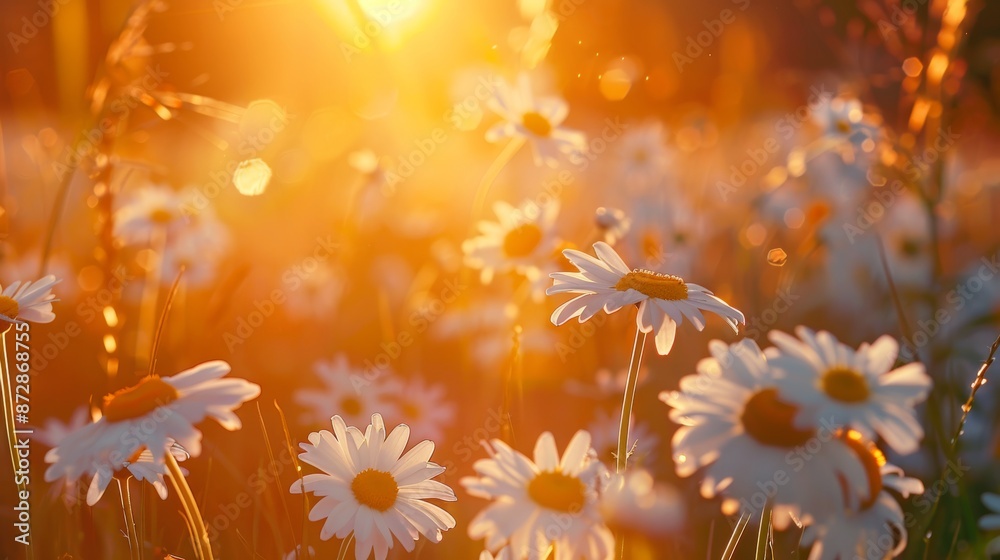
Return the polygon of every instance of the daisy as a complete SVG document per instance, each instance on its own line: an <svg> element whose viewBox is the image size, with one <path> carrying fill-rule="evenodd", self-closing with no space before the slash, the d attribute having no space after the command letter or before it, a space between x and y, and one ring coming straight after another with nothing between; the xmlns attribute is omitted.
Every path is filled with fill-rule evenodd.
<svg viewBox="0 0 1000 560"><path fill-rule="evenodd" d="M39 273L41 262L41 249L37 249L23 252L6 251L0 265L0 284L12 282L20 278L27 278L34 277ZM45 268L46 273L60 279L76 277L76 273L72 264L67 257L59 254L50 255ZM59 290L61 299L72 300L79 290L77 282L67 282L60 285Z"/></svg>
<svg viewBox="0 0 1000 560"><path fill-rule="evenodd" d="M410 427L412 436L419 440L427 439L439 442L444 436L444 429L452 424L456 410L455 404L448 400L444 384L440 383L430 384L417 376L408 380L394 382L392 389L395 396L392 400L398 406L400 421Z"/></svg>
<svg viewBox="0 0 1000 560"><path fill-rule="evenodd" d="M504 119L486 132L486 141L495 142L505 138L521 138L531 141L534 151L534 160L537 165L545 164L554 168L558 163L557 154L582 153L586 149L585 136L580 132L559 127L568 115L568 105L561 99L554 97L534 98L528 76L523 74L519 77L516 88L501 80L497 82L495 96L487 101L487 106Z"/></svg>
<svg viewBox="0 0 1000 560"><path fill-rule="evenodd" d="M986 506L990 513L981 517L978 523L979 528L984 531L995 531L1000 528L1000 495L992 493L984 493L981 497L982 502ZM1000 537L995 537L986 545L986 553L990 555L995 555L1000 554Z"/></svg>
<svg viewBox="0 0 1000 560"><path fill-rule="evenodd" d="M592 446L596 452L599 459L609 465L616 464L616 458L620 424L618 415L610 414L603 410L598 410L593 421L588 425L587 431L593 435ZM655 457L655 451L659 446L659 437L649 429L646 423L635 421L634 417L630 421L629 442L630 459L639 464L647 463Z"/></svg>
<svg viewBox="0 0 1000 560"><path fill-rule="evenodd" d="M55 319L55 315L52 311L52 302L57 301L51 290L54 285L59 282L52 274L35 281L22 282L16 281L9 285L0 292L0 319L9 323L50 323Z"/></svg>
<svg viewBox="0 0 1000 560"><path fill-rule="evenodd" d="M799 426L811 425L825 417L840 425L848 425L870 439L877 433L895 451L905 455L916 451L923 436L923 429L916 417L915 405L925 400L932 384L921 363L914 362L892 370L899 348L895 339L885 334L870 345L865 343L855 350L838 341L833 335L825 331L817 333L801 326L796 329L798 339L779 331L771 331L768 336L777 348L769 350L768 361L784 373L783 395L800 409L796 421Z"/></svg>
<svg viewBox="0 0 1000 560"><path fill-rule="evenodd" d="M474 539L486 538L485 549L493 550L509 545L513 558L546 559L554 546L554 560L602 559L611 558L614 542L611 532L601 519L598 507L599 492L608 472L594 456L590 444L590 435L582 429L574 435L560 459L552 433L543 433L536 442L533 461L498 439L483 444L490 458L478 460L473 466L478 476L465 477L460 481L470 495L493 501L470 522L469 536Z"/></svg>
<svg viewBox="0 0 1000 560"><path fill-rule="evenodd" d="M425 501L429 498L455 502L456 496L448 486L431 479L444 472L445 468L428 461L434 449L434 443L425 439L400 457L409 437L409 427L400 424L387 435L381 415L375 413L364 433L352 426L348 427L339 415L331 418L333 433L326 430L310 433L308 443L300 444L304 452L298 454L301 460L320 469L321 474L308 474L292 485L290 490L294 495L309 491L320 498L309 513L311 522L326 518L320 534L322 541L335 537L343 539L354 533L356 560L366 560L374 550L376 560L384 560L397 538L407 552L412 552L420 534L435 543L442 541L442 531L454 528L456 523L453 517L442 509Z"/></svg>
<svg viewBox="0 0 1000 560"><path fill-rule="evenodd" d="M675 469L679 476L687 477L704 468L701 494L707 498L724 496L723 511L728 514L742 513L758 516L768 502L773 504L774 524L781 529L794 517L803 522L843 509L845 497L841 489L842 481L850 488L868 489L865 470L849 447L834 437L839 426L826 425L798 426L793 424L798 408L784 400L779 391L783 383L753 339L744 339L731 345L715 340L709 346L711 356L698 362L698 374L685 377L680 381L680 391L662 392L659 398L673 408L669 419L681 425L672 440Z"/></svg>
<svg viewBox="0 0 1000 560"><path fill-rule="evenodd" d="M549 261L557 247L554 224L559 210L558 204L554 202L540 206L529 200L516 208L505 202L499 201L494 204L494 210L499 222L481 221L478 225L481 235L465 241L462 246L467 266L481 270L481 282L490 283L495 273L513 271L531 280L542 277L540 268L544 262Z"/></svg>
<svg viewBox="0 0 1000 560"><path fill-rule="evenodd" d="M663 125L657 121L629 129L622 136L618 144L617 154L619 158L620 172L624 184L641 189L647 189L660 184L666 177L672 158L665 144L665 131Z"/></svg>
<svg viewBox="0 0 1000 560"><path fill-rule="evenodd" d="M390 417L397 417L399 413L395 404L391 401L394 387L387 379L373 378L369 372L351 365L346 355L340 353L331 360L317 362L314 366L314 370L325 386L321 389L311 388L299 389L294 396L295 400L309 411L302 416L305 423L325 423L334 414L341 416L344 420L352 425L362 425L377 411L381 411ZM381 375L387 376L392 374L387 370L378 370Z"/></svg>
<svg viewBox="0 0 1000 560"><path fill-rule="evenodd" d="M643 269L630 269L610 246L599 241L593 245L598 259L576 250L567 250L562 253L580 271L571 273L559 272L549 275L555 280L546 293L550 295L560 293L580 294L557 308L551 316L552 323L560 325L577 316L580 323L588 320L602 309L610 314L627 305L638 304L637 326L644 334L654 331L657 350L660 355L668 354L673 344L677 326L685 317L700 331L706 324L701 310L713 312L722 317L737 333L739 324L745 324L744 315L700 285L686 282L679 277Z"/></svg>
<svg viewBox="0 0 1000 560"><path fill-rule="evenodd" d="M106 465L100 467L93 477L88 487L86 498L87 505L93 506L101 499L114 477L133 477L140 482L145 481L152 485L161 500L165 500L167 496L167 488L164 477L169 474L169 470L159 453L155 456L147 449L143 449L135 453L118 467L113 470ZM179 446L171 442L168 450L178 462L187 460L191 456ZM181 473L187 474L187 470L182 468Z"/></svg>
<svg viewBox="0 0 1000 560"><path fill-rule="evenodd" d="M147 243L158 230L171 233L184 226L188 221L183 210L187 198L169 187L161 185L146 185L119 199L123 202L117 208L114 215L114 235L127 244L131 245Z"/></svg>
<svg viewBox="0 0 1000 560"><path fill-rule="evenodd" d="M197 219L193 219L184 226L173 232L164 248L161 272L161 281L167 284L172 283L182 266L184 267L184 282L190 286L205 286L215 278L220 262L231 245L231 237L227 228L216 216L209 206L198 213Z"/></svg>
<svg viewBox="0 0 1000 560"><path fill-rule="evenodd" d="M684 504L679 494L673 487L655 481L653 477L648 471L641 469L633 469L622 475L613 475L601 499L601 509L610 526L623 530L634 531L655 536L662 536L678 529L682 526L684 517Z"/></svg>
<svg viewBox="0 0 1000 560"><path fill-rule="evenodd" d="M223 428L231 431L241 428L240 418L232 411L243 403L257 397L261 391L259 386L241 379L222 379L230 370L230 365L222 361L209 361L169 377L147 376L135 385L104 397L103 417L79 430L45 455L46 462L51 463L44 476L48 482L61 478L76 480L85 475L113 472L120 469L140 450L147 449L159 458L177 443L193 457L201 453L201 432L194 426L208 417L214 418Z"/></svg>
<svg viewBox="0 0 1000 560"><path fill-rule="evenodd" d="M852 560L856 558L877 558L896 557L903 551L907 543L907 532L904 514L897 501L885 488L890 488L904 497L924 492L923 484L917 479L905 477L901 469L885 462L884 456L874 446L866 442L858 432L848 431L840 436L840 440L848 444L864 466L869 480L869 490L865 493L858 507L846 509L807 527L802 535L801 544L805 546L812 545L808 560Z"/></svg>

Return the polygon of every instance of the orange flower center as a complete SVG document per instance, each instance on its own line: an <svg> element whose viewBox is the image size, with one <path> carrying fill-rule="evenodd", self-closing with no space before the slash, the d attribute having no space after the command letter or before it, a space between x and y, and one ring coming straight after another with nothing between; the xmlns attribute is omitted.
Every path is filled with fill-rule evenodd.
<svg viewBox="0 0 1000 560"><path fill-rule="evenodd" d="M19 305L17 301L10 297L0 295L0 314L11 319L16 319L19 312Z"/></svg>
<svg viewBox="0 0 1000 560"><path fill-rule="evenodd" d="M823 391L831 398L842 402L851 403L863 402L868 399L870 393L868 383L864 376L852 369L836 367L826 371L822 376L820 381Z"/></svg>
<svg viewBox="0 0 1000 560"><path fill-rule="evenodd" d="M516 227L510 230L505 236L503 240L503 252L509 257L524 257L529 255L535 250L542 240L542 232L540 228L534 224L528 223Z"/></svg>
<svg viewBox="0 0 1000 560"><path fill-rule="evenodd" d="M522 117L522 124L528 131L537 136L542 137L548 137L552 130L552 126L548 119L536 112L526 112Z"/></svg>
<svg viewBox="0 0 1000 560"><path fill-rule="evenodd" d="M767 388L757 392L746 402L741 417L741 422L746 433L761 444L786 448L795 447L806 443L814 434L815 430L803 430L795 427L794 421L798 408L779 399L777 390L773 388Z"/></svg>
<svg viewBox="0 0 1000 560"><path fill-rule="evenodd" d="M383 513L394 505L399 489L395 480L390 473L369 468L356 475L351 484L351 489L356 500L361 504Z"/></svg>
<svg viewBox="0 0 1000 560"><path fill-rule="evenodd" d="M623 276L615 285L615 290L624 291L631 289L638 291L648 297L665 300L686 300L688 296L688 289L684 281L678 277L640 269L636 269Z"/></svg>
<svg viewBox="0 0 1000 560"><path fill-rule="evenodd" d="M362 412L362 406L360 401L355 397L349 396L342 399L341 404L341 410L345 415L356 416Z"/></svg>
<svg viewBox="0 0 1000 560"><path fill-rule="evenodd" d="M867 509L874 504L882 490L883 486L881 472L881 467L885 465L885 457L875 445L864 440L861 434L853 430L849 430L839 435L840 439L853 451L860 461L864 468L866 473L870 491L869 495L860 504L861 511ZM842 479L840 483L845 485L845 493L850 491Z"/></svg>
<svg viewBox="0 0 1000 560"><path fill-rule="evenodd" d="M104 418L109 422L117 422L142 417L159 407L164 406L178 399L180 395L173 386L163 381L157 376L147 376L135 386L123 389L105 397L104 402Z"/></svg>
<svg viewBox="0 0 1000 560"><path fill-rule="evenodd" d="M539 505L546 508L567 513L578 511L584 506L586 498L584 484L579 478L567 475L558 470L539 473L528 483L527 490L529 497Z"/></svg>
<svg viewBox="0 0 1000 560"><path fill-rule="evenodd" d="M167 224L174 220L175 217L173 213L165 209L161 208L158 208L149 213L149 218L151 222L158 224Z"/></svg>

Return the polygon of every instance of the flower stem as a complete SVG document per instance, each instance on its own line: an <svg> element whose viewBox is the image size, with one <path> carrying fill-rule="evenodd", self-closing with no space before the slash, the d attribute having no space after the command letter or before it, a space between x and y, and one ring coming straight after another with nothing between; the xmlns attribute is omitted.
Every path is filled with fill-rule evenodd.
<svg viewBox="0 0 1000 560"><path fill-rule="evenodd" d="M352 532L348 537L348 538L342 541L340 549L338 553L337 560L346 560L350 546L354 539L354 533Z"/></svg>
<svg viewBox="0 0 1000 560"><path fill-rule="evenodd" d="M638 376L646 335L637 326L630 362L627 382L624 394L617 449L616 466L616 472L620 474L625 473L628 455L628 439L630 422Z"/></svg>
<svg viewBox="0 0 1000 560"><path fill-rule="evenodd" d="M141 550L142 544L138 538L136 530L128 480L123 481L116 478L123 508L128 536L131 560L139 560L141 557Z"/></svg>
<svg viewBox="0 0 1000 560"><path fill-rule="evenodd" d="M488 194L498 175L525 143L525 139L520 137L514 137L508 143L491 165L482 179L477 189L473 205L473 223L480 216Z"/></svg>
<svg viewBox="0 0 1000 560"><path fill-rule="evenodd" d="M165 461L170 473L170 478L183 506L185 513L188 517L194 530L193 545L201 560L213 560L213 556L207 530L193 494L173 455L168 450L165 454Z"/></svg>
<svg viewBox="0 0 1000 560"><path fill-rule="evenodd" d="M764 560L766 555L767 543L771 525L771 514L772 510L770 502L766 502L761 517L757 542L755 560Z"/></svg>
<svg viewBox="0 0 1000 560"><path fill-rule="evenodd" d="M157 226L153 228L150 243L152 253L148 265L139 312L139 327L136 343L137 370L140 376L148 372L151 366L151 358L152 346L156 324L156 312L160 285L162 281L162 270L167 233L164 227Z"/></svg>

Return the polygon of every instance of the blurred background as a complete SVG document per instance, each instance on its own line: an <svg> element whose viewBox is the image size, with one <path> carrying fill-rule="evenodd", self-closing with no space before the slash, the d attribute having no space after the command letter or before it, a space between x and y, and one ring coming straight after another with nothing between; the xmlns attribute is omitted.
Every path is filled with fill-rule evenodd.
<svg viewBox="0 0 1000 560"><path fill-rule="evenodd" d="M1 283L36 278L43 269L60 277L55 323L32 326L33 496L35 558L128 558L114 491L91 509L80 502L80 489L42 482L44 441L63 425L90 417L104 394L133 383L147 373L153 326L170 298L156 370L165 376L213 358L231 362L234 375L262 385L262 396L239 411L244 427L233 434L205 424L204 452L185 464L220 558L282 558L305 538L321 558L337 554L339 542L319 542L319 523L303 523L301 497L287 493L296 475L286 452L336 413L421 425L460 500L445 506L459 521L439 545L422 544L422 558L475 558L482 546L466 537L467 523L486 502L466 496L457 483L484 454L477 441L499 436L527 454L541 431L552 431L562 448L577 429L591 429L597 450L610 462L635 319L627 312L554 328L548 317L563 298L539 296L537 279L502 269L487 284L462 253L479 220L494 220L493 203L559 205L554 230L562 246L588 250L597 239L612 242L630 265L669 272L709 288L748 316L745 334L765 346L769 329L824 328L852 346L889 332L902 340L904 361L922 359L937 384L923 413L928 437L919 455L889 458L929 485L959 460L972 467L943 497L928 557L981 558L980 493L998 489L997 382L981 390L957 458L943 453L974 375L1000 325L1000 271L996 269L1000 211L1000 3L744 0L668 1L239 0L136 2L116 0L12 0L0 6L0 83ZM632 558L700 558L719 555L731 530L717 503L699 498L696 481L675 477L668 440L675 428L656 395L693 371L711 339L737 340L722 322L712 318L702 333L685 324L669 357L647 353L635 414L639 462L671 493L669 512L628 540ZM569 104L565 126L587 135L587 153L536 166L526 145L500 170L481 210L474 203L481 181L504 149L483 136L501 118L486 107L501 80L511 84L524 73L538 95L557 96ZM178 197L192 234L141 244L122 240L115 216L158 192ZM162 503L148 485L141 485L141 534L153 556L193 557L174 494ZM327 384L322 373L337 364L365 374L377 396L349 402L348 387ZM0 556L19 559L9 510L0 511ZM556 252L538 271L569 270ZM2 504L14 503L14 485L2 483ZM777 536L790 555L799 535ZM906 510L925 515L929 504L911 501ZM231 507L245 493L253 504Z"/></svg>

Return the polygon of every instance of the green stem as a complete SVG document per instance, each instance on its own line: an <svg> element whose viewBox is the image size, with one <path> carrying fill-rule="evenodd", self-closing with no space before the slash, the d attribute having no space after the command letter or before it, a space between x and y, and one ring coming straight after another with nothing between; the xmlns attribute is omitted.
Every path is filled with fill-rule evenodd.
<svg viewBox="0 0 1000 560"><path fill-rule="evenodd" d="M620 474L625 473L628 456L628 439L630 422L638 376L646 335L637 326L630 363L626 387L624 392L623 405L618 438L616 464L616 472Z"/></svg>
<svg viewBox="0 0 1000 560"><path fill-rule="evenodd" d="M214 560L206 527L196 501L176 460L168 450L165 454L165 461L170 473L170 478L183 506L185 512L193 528L193 545L201 560Z"/></svg>
<svg viewBox="0 0 1000 560"><path fill-rule="evenodd" d="M137 536L128 480L123 481L116 477L124 513L129 543L130 553L131 560L139 560L142 544Z"/></svg>
<svg viewBox="0 0 1000 560"><path fill-rule="evenodd" d="M757 542L755 560L764 560L766 556L767 543L771 524L771 505L769 501L765 506L762 512L759 529Z"/></svg>
<svg viewBox="0 0 1000 560"><path fill-rule="evenodd" d="M346 560L350 546L354 539L354 533L352 532L348 537L348 538L342 541L340 549L338 553L337 560Z"/></svg>

